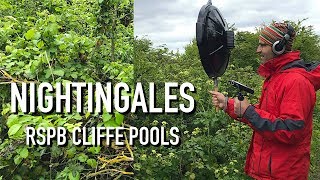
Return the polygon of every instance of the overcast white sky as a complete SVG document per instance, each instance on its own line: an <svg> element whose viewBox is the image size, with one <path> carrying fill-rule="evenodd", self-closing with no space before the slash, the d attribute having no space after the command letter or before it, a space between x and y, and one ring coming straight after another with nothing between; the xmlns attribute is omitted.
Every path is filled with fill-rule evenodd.
<svg viewBox="0 0 320 180"><path fill-rule="evenodd" d="M165 44L169 49L183 51L184 47L195 37L195 26L200 8L209 1L207 0L134 0L134 30L135 36L142 37L144 36L149 39L154 43L154 47ZM259 26L262 24L268 24L273 20L277 21L288 20L298 21L306 18L310 18L304 22L304 25L312 25L314 28L316 33L320 35L320 15L319 10L320 4L320 0L295 0L279 2L272 0L212 0L212 4L219 9L226 20L228 24L234 24L237 29L241 31L243 30L254 31L254 28Z"/></svg>

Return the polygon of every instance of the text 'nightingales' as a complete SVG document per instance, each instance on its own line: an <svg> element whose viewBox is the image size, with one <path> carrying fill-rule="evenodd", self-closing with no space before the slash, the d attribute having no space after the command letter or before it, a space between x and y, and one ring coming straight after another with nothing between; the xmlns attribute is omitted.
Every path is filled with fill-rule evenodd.
<svg viewBox="0 0 320 180"><path fill-rule="evenodd" d="M154 83L149 83L148 103L147 103L143 85L140 83L136 83L133 93L126 83L121 82L114 85L110 82L103 85L101 83L69 82L64 84L60 83L53 84L45 83L36 84L32 82L30 83L22 83L20 87L15 83L11 83L11 110L14 114L18 112L18 105L19 105L23 113L33 113L37 111L45 113L72 113L72 104L76 104L76 111L80 113L84 113L84 109L90 113L102 113L104 107L107 112L111 112L114 110L121 113L132 112L136 112L137 108L141 108L144 113L177 113L181 111L185 113L189 113L193 111L195 107L195 101L193 97L187 94L188 91L195 92L194 86L190 83L184 83L180 85L176 82L171 82L165 83L164 92L163 96L165 100L164 108L156 107L156 88ZM183 98L186 104L178 104L177 107L171 107L172 102L177 102L179 97ZM173 89L179 92L180 96L172 94Z"/></svg>

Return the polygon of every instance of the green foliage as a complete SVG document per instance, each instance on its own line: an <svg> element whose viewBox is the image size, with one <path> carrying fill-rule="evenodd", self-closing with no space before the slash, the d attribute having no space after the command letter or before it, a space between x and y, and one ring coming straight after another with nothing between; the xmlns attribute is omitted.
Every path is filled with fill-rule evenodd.
<svg viewBox="0 0 320 180"><path fill-rule="evenodd" d="M300 50L301 52L301 58L308 62L313 61L320 61L320 51L319 53L320 45L320 39L319 35L315 34L314 29L312 26L304 26L301 24L305 21L303 20L296 22L291 22L296 31L297 35L294 42L293 47L293 49Z"/></svg>
<svg viewBox="0 0 320 180"><path fill-rule="evenodd" d="M150 115L146 116L141 113L137 115L140 119L136 119L133 123L141 126L156 125L164 121L167 127L176 126L180 128L182 144L178 147L166 148L143 147L139 148L135 152L139 158L134 166L138 179L157 177L161 179L166 179L173 176L178 178L199 179L207 178L211 180L214 175L217 179L228 176L232 177L235 176L246 177L243 173L243 166L249 137L248 128L245 128L238 123L229 125L231 119L221 112L215 112L212 107L211 98L207 91L212 89L213 83L204 72L200 62L197 48L195 42L185 47L185 54L174 54L165 49L155 49L151 48L151 42L145 39L140 39L135 41L136 62L135 67L135 78L143 83L154 82L158 85L157 92L157 99L158 107L164 104L163 89L162 84L169 81L182 83L185 82L191 82L197 88L197 93L191 93L197 103L196 113L192 114L162 115ZM244 75L248 75L252 80L247 82L254 88L258 89L262 81L256 74L252 73L252 67L241 68L240 71L232 64L220 81L225 82L230 79L239 80ZM227 93L231 96L235 95L235 89L230 88L226 83L220 83L220 90ZM253 101L256 101L258 95L256 95ZM161 64L161 68L156 68ZM226 155L226 151L231 152Z"/></svg>
<svg viewBox="0 0 320 180"><path fill-rule="evenodd" d="M46 82L53 84L60 82L64 83L69 82L124 82L133 87L133 4L133 0L121 1L72 0L47 0L39 1L35 0L23 1L3 0L0 4L0 93L1 114L0 119L0 179L32 179L36 177L40 179L77 179L81 177L106 179L115 176L120 177L130 166L131 161L121 161L112 167L120 173L101 173L100 171L111 167L98 158L111 157L117 157L121 151L126 151L126 148L119 148L114 146L78 147L69 142L66 147L59 147L54 140L52 147L26 146L24 128L29 127L66 127L70 133L74 127L112 127L121 126L130 116L116 112L108 114L81 114L77 113L65 114L44 114L39 112L31 114L11 114L10 109L10 88L7 84L11 82L33 82L37 83ZM102 6L103 3L108 3L108 7ZM107 17L101 12L108 13ZM87 96L83 99L87 103ZM74 104L72 109L77 109ZM110 20L114 19L110 25Z"/></svg>
<svg viewBox="0 0 320 180"><path fill-rule="evenodd" d="M232 50L230 62L236 66L237 67L243 67L250 66L254 68L255 69L257 69L260 63L260 61L258 57L254 52L256 52L258 41L258 33L244 32L240 31L236 33L235 37L235 43L236 45L234 49Z"/></svg>
<svg viewBox="0 0 320 180"><path fill-rule="evenodd" d="M320 144L320 100L319 102L320 94L318 90L317 95L317 102L316 107L314 113L313 129L312 140L311 145L312 143L311 152L311 165L309 177L311 179L319 179L320 177L320 158L319 154Z"/></svg>

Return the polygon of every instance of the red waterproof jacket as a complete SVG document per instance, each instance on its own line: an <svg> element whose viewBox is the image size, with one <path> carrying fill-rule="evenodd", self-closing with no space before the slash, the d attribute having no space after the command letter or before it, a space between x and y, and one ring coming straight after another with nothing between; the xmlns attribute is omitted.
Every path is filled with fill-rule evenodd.
<svg viewBox="0 0 320 180"><path fill-rule="evenodd" d="M306 65L303 60L300 60L300 52L296 51L287 53L272 59L261 65L258 70L259 74L266 78L263 85L262 93L259 104L249 106L244 114L244 118L239 120L249 125L254 130L251 143L248 151L246 160L245 171L248 175L256 179L271 179L302 180L307 179L310 163L310 145L312 133L312 119L316 98L315 91L320 88L320 65ZM238 119L234 113L234 104L233 99L229 99L226 111L231 117Z"/></svg>

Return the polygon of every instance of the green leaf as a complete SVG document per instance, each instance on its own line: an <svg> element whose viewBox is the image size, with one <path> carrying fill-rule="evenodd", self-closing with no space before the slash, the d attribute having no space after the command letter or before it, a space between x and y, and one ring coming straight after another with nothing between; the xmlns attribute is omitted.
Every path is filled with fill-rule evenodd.
<svg viewBox="0 0 320 180"><path fill-rule="evenodd" d="M54 74L62 77L63 75L64 77L64 70L62 69L56 69L58 70L54 70L53 73Z"/></svg>
<svg viewBox="0 0 320 180"><path fill-rule="evenodd" d="M196 175L193 173L191 173L189 177L191 179L195 179Z"/></svg>
<svg viewBox="0 0 320 180"><path fill-rule="evenodd" d="M103 122L105 122L109 121L112 117L112 115L110 115L110 114L106 112L106 114L105 112L102 116Z"/></svg>
<svg viewBox="0 0 320 180"><path fill-rule="evenodd" d="M49 68L44 71L45 73L45 78L48 79L51 75L51 70Z"/></svg>
<svg viewBox="0 0 320 180"><path fill-rule="evenodd" d="M97 163L95 159L88 159L87 162L87 164L93 168L95 168L97 165Z"/></svg>
<svg viewBox="0 0 320 180"><path fill-rule="evenodd" d="M22 158L27 158L29 153L27 148L26 147L24 148L19 152L21 153L19 153Z"/></svg>
<svg viewBox="0 0 320 180"><path fill-rule="evenodd" d="M119 127L119 125L113 120L109 120L111 121L108 121L104 123L105 127Z"/></svg>
<svg viewBox="0 0 320 180"><path fill-rule="evenodd" d="M47 26L47 30L51 32L51 35L54 35L58 33L59 25L55 23L52 23Z"/></svg>
<svg viewBox="0 0 320 180"><path fill-rule="evenodd" d="M101 149L101 147L99 146L95 147L92 147L88 148L88 152L91 152L93 154L99 154Z"/></svg>
<svg viewBox="0 0 320 180"><path fill-rule="evenodd" d="M9 129L8 134L10 136L11 136L17 133L22 126L21 124L15 124Z"/></svg>
<svg viewBox="0 0 320 180"><path fill-rule="evenodd" d="M115 122L120 126L122 124L124 119L124 115L120 113L116 112L115 115Z"/></svg>
<svg viewBox="0 0 320 180"><path fill-rule="evenodd" d="M18 63L17 61L17 65L21 67L25 66L25 63L23 61L19 61Z"/></svg>
<svg viewBox="0 0 320 180"><path fill-rule="evenodd" d="M78 159L80 162L84 162L87 161L88 157L86 154L82 153L81 153L78 158Z"/></svg>
<svg viewBox="0 0 320 180"><path fill-rule="evenodd" d="M87 120L89 116L90 118L91 113L89 112L88 111L85 115L85 117Z"/></svg>
<svg viewBox="0 0 320 180"><path fill-rule="evenodd" d="M48 20L52 22L56 22L56 16L53 14L52 14L48 16Z"/></svg>
<svg viewBox="0 0 320 180"><path fill-rule="evenodd" d="M9 107L5 108L4 107L1 113L3 115L7 114L10 110L11 111Z"/></svg>
<svg viewBox="0 0 320 180"><path fill-rule="evenodd" d="M55 143L54 142L51 148L51 153L53 158L57 158L62 155L63 155L63 149Z"/></svg>
<svg viewBox="0 0 320 180"><path fill-rule="evenodd" d="M38 42L37 45L38 48L42 48L44 46L44 42L42 40Z"/></svg>
<svg viewBox="0 0 320 180"><path fill-rule="evenodd" d="M15 49L11 46L7 45L5 48L6 52L10 53L11 52L13 51L11 50Z"/></svg>
<svg viewBox="0 0 320 180"><path fill-rule="evenodd" d="M80 173L79 172L75 172L75 177L73 172L69 172L68 174L69 180L79 180L80 178Z"/></svg>
<svg viewBox="0 0 320 180"><path fill-rule="evenodd" d="M62 51L66 50L68 46L66 44L63 44L59 45L59 50L63 50Z"/></svg>
<svg viewBox="0 0 320 180"><path fill-rule="evenodd" d="M24 34L26 39L29 40L33 39L35 36L36 31L33 29L31 29L27 31L28 32Z"/></svg>
<svg viewBox="0 0 320 180"><path fill-rule="evenodd" d="M23 158L19 155L16 155L14 158L14 163L17 165L21 163L22 159Z"/></svg>
<svg viewBox="0 0 320 180"><path fill-rule="evenodd" d="M38 32L36 32L34 36L34 39L39 39L41 36L42 35Z"/></svg>
<svg viewBox="0 0 320 180"><path fill-rule="evenodd" d="M28 122L32 121L33 117L29 115L22 115L24 116L20 116L18 119L19 124L24 124Z"/></svg>
<svg viewBox="0 0 320 180"><path fill-rule="evenodd" d="M77 120L82 120L82 116L78 113L72 117Z"/></svg>
<svg viewBox="0 0 320 180"><path fill-rule="evenodd" d="M75 71L74 73L71 73L71 77L76 79L77 77L78 79L78 75Z"/></svg>
<svg viewBox="0 0 320 180"><path fill-rule="evenodd" d="M134 163L133 166L135 171L140 171L141 169L141 164L139 163Z"/></svg>
<svg viewBox="0 0 320 180"><path fill-rule="evenodd" d="M67 150L67 154L68 158L73 158L74 157L76 152L76 148L75 147L71 147L73 148Z"/></svg>
<svg viewBox="0 0 320 180"><path fill-rule="evenodd" d="M9 127L13 126L13 125L18 123L18 116L14 114L11 114L8 118L7 122L7 126Z"/></svg>

